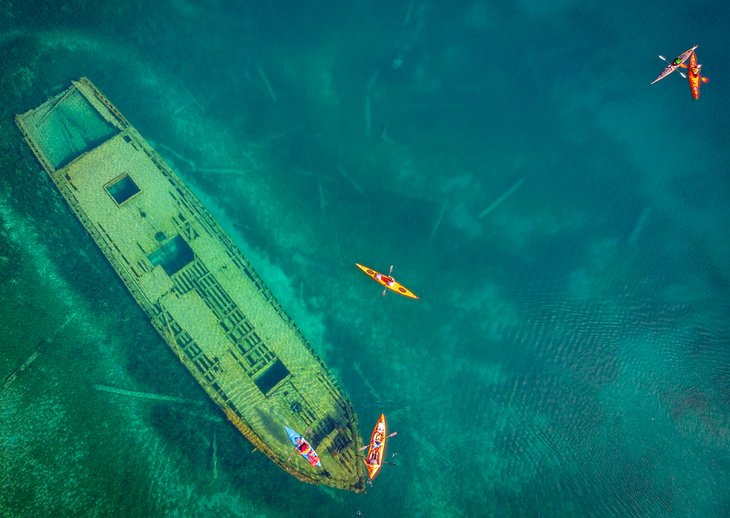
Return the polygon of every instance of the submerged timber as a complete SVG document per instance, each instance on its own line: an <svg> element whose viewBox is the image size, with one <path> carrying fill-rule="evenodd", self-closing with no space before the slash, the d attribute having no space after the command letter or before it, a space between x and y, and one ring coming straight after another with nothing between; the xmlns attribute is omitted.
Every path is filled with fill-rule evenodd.
<svg viewBox="0 0 730 518"><path fill-rule="evenodd" d="M157 330L185 366L243 435L278 465L302 481L360 492L365 490L365 465L357 455L361 442L354 410L321 360L226 233L180 179L99 90L84 77L65 91L36 108L16 117L16 121L33 153ZM313 468L293 452L283 426L312 431L306 436L320 455L323 468Z"/></svg>

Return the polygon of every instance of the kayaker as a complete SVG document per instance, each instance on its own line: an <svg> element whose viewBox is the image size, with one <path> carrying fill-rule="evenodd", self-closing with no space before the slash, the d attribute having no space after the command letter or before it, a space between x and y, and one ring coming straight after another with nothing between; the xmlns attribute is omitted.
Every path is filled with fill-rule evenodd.
<svg viewBox="0 0 730 518"><path fill-rule="evenodd" d="M387 286L391 286L394 284L395 280L394 278L390 276L386 276L378 272L375 276L376 279L380 281L385 283Z"/></svg>
<svg viewBox="0 0 730 518"><path fill-rule="evenodd" d="M318 456L314 450L310 450L310 451L307 457L309 461L311 466L316 466L317 464L320 460Z"/></svg>
<svg viewBox="0 0 730 518"><path fill-rule="evenodd" d="M370 456L369 463L371 465L376 465L378 462L378 455L376 450L373 450Z"/></svg>
<svg viewBox="0 0 730 518"><path fill-rule="evenodd" d="M378 432L374 435L373 440L373 449L376 449L380 447L382 443L383 438L383 434L382 432Z"/></svg>
<svg viewBox="0 0 730 518"><path fill-rule="evenodd" d="M295 440L297 448L302 454L306 454L310 451L310 447L308 443L301 437L297 437Z"/></svg>

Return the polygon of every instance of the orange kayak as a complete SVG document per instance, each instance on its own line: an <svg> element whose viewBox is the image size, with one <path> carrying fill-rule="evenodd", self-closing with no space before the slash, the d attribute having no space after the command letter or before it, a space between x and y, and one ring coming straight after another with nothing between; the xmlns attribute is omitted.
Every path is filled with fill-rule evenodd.
<svg viewBox="0 0 730 518"><path fill-rule="evenodd" d="M357 267L374 280L386 288L405 297L413 299L420 299L415 294L399 283L392 277L369 268L358 263L355 263Z"/></svg>
<svg viewBox="0 0 730 518"><path fill-rule="evenodd" d="M699 100L701 82L708 82L707 78L701 76L701 71L702 65L697 63L696 54L693 52L690 57L690 61L687 75L692 95L695 100Z"/></svg>
<svg viewBox="0 0 730 518"><path fill-rule="evenodd" d="M382 413L372 432L367 455L365 459L367 469L370 480L374 479L378 473L382 465L385 453L387 434L387 428L385 416Z"/></svg>

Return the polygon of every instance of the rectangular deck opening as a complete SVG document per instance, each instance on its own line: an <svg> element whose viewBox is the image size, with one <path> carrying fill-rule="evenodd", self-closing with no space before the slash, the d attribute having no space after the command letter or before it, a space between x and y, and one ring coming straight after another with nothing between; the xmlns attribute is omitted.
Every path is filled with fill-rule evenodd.
<svg viewBox="0 0 730 518"><path fill-rule="evenodd" d="M140 189L128 174L126 174L104 187L118 205L121 205L136 194L140 192Z"/></svg>
<svg viewBox="0 0 730 518"><path fill-rule="evenodd" d="M277 359L269 368L256 378L255 383L258 388L265 394L272 390L276 385L291 374L281 361Z"/></svg>
<svg viewBox="0 0 730 518"><path fill-rule="evenodd" d="M149 254L148 258L153 267L160 265L170 277L195 259L194 253L186 241L181 236L176 236L168 241L155 251Z"/></svg>

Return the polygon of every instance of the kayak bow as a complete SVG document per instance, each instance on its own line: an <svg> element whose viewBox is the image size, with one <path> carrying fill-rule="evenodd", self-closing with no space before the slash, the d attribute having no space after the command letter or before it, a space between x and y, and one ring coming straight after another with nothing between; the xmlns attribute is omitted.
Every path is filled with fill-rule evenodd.
<svg viewBox="0 0 730 518"><path fill-rule="evenodd" d="M357 267L374 280L386 288L405 297L413 299L420 299L415 294L399 283L392 277L381 273L358 263L355 263Z"/></svg>

